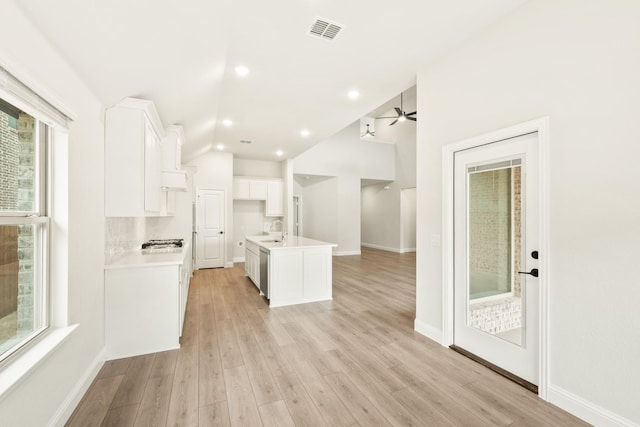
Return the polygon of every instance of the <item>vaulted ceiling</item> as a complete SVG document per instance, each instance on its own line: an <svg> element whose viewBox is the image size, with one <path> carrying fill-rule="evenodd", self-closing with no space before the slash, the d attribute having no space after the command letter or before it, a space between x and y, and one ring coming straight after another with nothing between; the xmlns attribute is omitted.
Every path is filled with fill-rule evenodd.
<svg viewBox="0 0 640 427"><path fill-rule="evenodd" d="M439 55L480 31L521 4L526 0L405 0L396 2L375 0L148 0L15 0L108 108L126 96L154 100L164 125L179 124L185 127L187 139L183 154L187 160L223 144L225 150L243 158L274 160L293 157L375 109L414 84L417 70ZM307 33L318 16L343 27L332 42ZM247 66L250 72L243 78L233 71L238 65ZM352 100L346 94L356 89L360 96ZM231 126L223 125L225 118L234 122ZM241 144L239 140L251 140L252 144ZM309 130L308 136L300 135L303 129ZM281 158L274 153L283 150Z"/></svg>

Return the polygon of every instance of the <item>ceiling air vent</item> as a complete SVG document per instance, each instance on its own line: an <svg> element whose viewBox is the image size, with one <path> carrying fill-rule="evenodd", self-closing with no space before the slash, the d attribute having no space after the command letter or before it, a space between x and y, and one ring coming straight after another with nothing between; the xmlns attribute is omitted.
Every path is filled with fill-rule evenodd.
<svg viewBox="0 0 640 427"><path fill-rule="evenodd" d="M315 20L309 29L308 34L314 36L316 36L328 40L334 40L338 35L343 28L343 26L334 22L330 22L330 21L323 18L316 18Z"/></svg>

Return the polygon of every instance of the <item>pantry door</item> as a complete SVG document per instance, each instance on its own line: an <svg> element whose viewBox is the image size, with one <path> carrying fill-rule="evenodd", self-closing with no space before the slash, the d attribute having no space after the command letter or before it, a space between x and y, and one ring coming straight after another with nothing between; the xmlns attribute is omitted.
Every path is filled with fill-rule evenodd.
<svg viewBox="0 0 640 427"><path fill-rule="evenodd" d="M196 220L196 269L223 267L225 256L224 252L225 240L224 231L225 195L223 190L198 190L196 206L197 211Z"/></svg>
<svg viewBox="0 0 640 427"><path fill-rule="evenodd" d="M454 345L535 385L539 383L539 280L544 271L539 270L539 243L538 132L533 133L454 152Z"/></svg>

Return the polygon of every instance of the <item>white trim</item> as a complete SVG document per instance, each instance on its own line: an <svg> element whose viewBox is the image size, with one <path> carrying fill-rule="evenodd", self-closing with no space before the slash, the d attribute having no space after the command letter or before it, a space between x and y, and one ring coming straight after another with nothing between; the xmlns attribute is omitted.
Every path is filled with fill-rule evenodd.
<svg viewBox="0 0 640 427"><path fill-rule="evenodd" d="M601 427L618 427L620 426L637 427L638 424L630 420L624 418L606 409L592 403L551 383L548 387L548 401L553 404L566 411L591 424Z"/></svg>
<svg viewBox="0 0 640 427"><path fill-rule="evenodd" d="M245 262L245 258L244 256L242 257L234 257L233 259L233 263L240 263Z"/></svg>
<svg viewBox="0 0 640 427"><path fill-rule="evenodd" d="M443 274L442 293L442 338L440 342L444 347L454 343L453 295L454 265L453 243L454 233L453 215L454 207L454 194L453 181L455 152L535 132L538 132L539 177L540 203L539 201L540 269L543 273L540 277L539 348L539 375L538 394L540 398L547 400L549 364L548 334L548 300L550 247L548 238L549 234L549 117L543 117L446 145L442 146L442 211L442 270Z"/></svg>
<svg viewBox="0 0 640 427"><path fill-rule="evenodd" d="M225 268L232 268L234 267L234 263L232 262L225 262L224 267Z"/></svg>
<svg viewBox="0 0 640 427"><path fill-rule="evenodd" d="M357 250L359 251L334 251L332 254L332 256L344 256L361 255L361 251Z"/></svg>
<svg viewBox="0 0 640 427"><path fill-rule="evenodd" d="M12 389L25 379L63 343L67 340L72 333L78 326L77 324L61 328L52 328L44 333L31 344L28 344L19 351L14 360L7 360L0 373L0 401L11 392Z"/></svg>
<svg viewBox="0 0 640 427"><path fill-rule="evenodd" d="M94 360L81 378L67 396L47 424L48 427L62 427L69 419L85 394L97 376L105 361L105 349L103 349Z"/></svg>
<svg viewBox="0 0 640 427"><path fill-rule="evenodd" d="M61 101L59 97L55 95L49 90L40 84L21 66L11 59L9 59L7 54L3 51L0 55L0 67L5 69L9 73L16 79L60 112L73 121L77 120L77 114L74 113L72 109L67 106Z"/></svg>
<svg viewBox="0 0 640 427"><path fill-rule="evenodd" d="M428 324L417 319L414 319L414 330L419 333L430 339L439 343L442 343L443 338L441 330L434 327Z"/></svg>
<svg viewBox="0 0 640 427"><path fill-rule="evenodd" d="M379 245L371 244L361 242L361 246L390 252L402 254L402 253L415 252L416 252L416 248L396 248Z"/></svg>

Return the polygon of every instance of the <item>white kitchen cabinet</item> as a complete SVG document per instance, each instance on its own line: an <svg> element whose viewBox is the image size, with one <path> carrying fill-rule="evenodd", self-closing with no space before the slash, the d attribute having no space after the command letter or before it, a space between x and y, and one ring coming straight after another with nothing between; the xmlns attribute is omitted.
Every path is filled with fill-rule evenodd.
<svg viewBox="0 0 640 427"><path fill-rule="evenodd" d="M237 200L265 200L265 216L270 217L280 217L284 216L284 187L282 179L272 178L262 178L242 177L236 176L233 181L233 198Z"/></svg>
<svg viewBox="0 0 640 427"><path fill-rule="evenodd" d="M163 155L161 139L165 134L152 101L127 98L115 106L107 109L105 116L105 215L111 217L126 217L157 216L161 215L163 199L162 180L162 162Z"/></svg>
<svg viewBox="0 0 640 427"><path fill-rule="evenodd" d="M105 270L105 337L107 352L107 359L115 359L179 348L179 338L182 319L180 301L180 277L181 271L179 265L165 265L161 266L143 266Z"/></svg>
<svg viewBox="0 0 640 427"><path fill-rule="evenodd" d="M256 250L258 267L257 275L261 277L259 258L261 248L269 252L267 273L268 281L268 295L270 307L274 307L328 300L332 300L332 248L337 245L298 236L288 236L284 239L275 239L271 236L261 235L259 236L247 236L245 246L248 250L245 259L250 258L250 253ZM247 267L247 275L250 276L252 269L251 264Z"/></svg>
<svg viewBox="0 0 640 427"><path fill-rule="evenodd" d="M332 251L330 246L313 248L309 247L271 250L269 261L269 288L270 306L274 307L305 303L332 299Z"/></svg>
<svg viewBox="0 0 640 427"><path fill-rule="evenodd" d="M162 188L168 191L187 191L187 172L179 169L181 168L181 150L185 140L183 126L173 125L165 128L166 134L162 141L163 153L162 178Z"/></svg>
<svg viewBox="0 0 640 427"><path fill-rule="evenodd" d="M137 262L131 265L112 265L105 269L105 341L108 360L180 348L179 339L183 330L191 273L191 250L188 244L180 258L174 262ZM154 255L140 255L144 261L153 259ZM173 255L158 255L164 260Z"/></svg>
<svg viewBox="0 0 640 427"><path fill-rule="evenodd" d="M234 199L245 200L267 200L267 183L265 180L239 177L234 177L233 183L234 185Z"/></svg>
<svg viewBox="0 0 640 427"><path fill-rule="evenodd" d="M182 126L172 125L165 128L166 135L163 140L163 170L180 170L181 166L181 150L184 143L184 131Z"/></svg>
<svg viewBox="0 0 640 427"><path fill-rule="evenodd" d="M260 253L258 245L254 243L249 241L245 241L245 275L251 279L251 280L258 289L260 289Z"/></svg>
<svg viewBox="0 0 640 427"><path fill-rule="evenodd" d="M280 217L284 216L284 212L283 187L283 182L279 180L275 181L267 181L267 197L265 207L265 216L270 217Z"/></svg>

